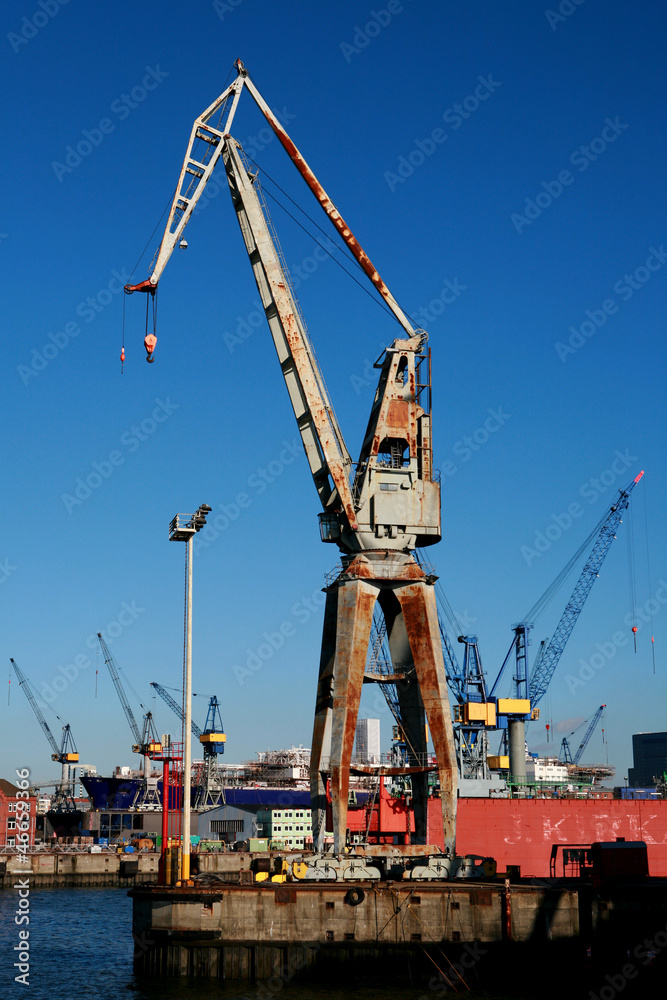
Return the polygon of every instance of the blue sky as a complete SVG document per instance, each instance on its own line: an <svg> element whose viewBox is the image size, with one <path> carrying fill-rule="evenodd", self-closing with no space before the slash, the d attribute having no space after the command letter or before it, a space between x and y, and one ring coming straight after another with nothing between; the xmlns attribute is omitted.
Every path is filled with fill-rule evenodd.
<svg viewBox="0 0 667 1000"><path fill-rule="evenodd" d="M666 494L664 430L666 227L664 184L665 12L649 2L495 3L232 2L15 2L3 5L0 68L5 103L5 195L0 223L4 305L2 635L5 671L12 655L50 705L44 713L58 736L59 717L71 723L82 761L103 770L131 760L131 737L93 636L104 628L118 663L163 732L178 728L165 705L151 703L149 681L178 686L182 663L183 546L167 543L171 516L209 502L218 521L199 541L195 567L194 689L220 698L230 761L251 757L257 749L310 742L321 629L324 574L335 566L337 551L319 543L318 507L268 332L256 315L256 288L224 186L216 187L187 229L188 251L174 254L161 282L156 363L143 361L144 298L119 291L148 243L133 280L143 280L163 228L150 238L175 187L193 120L222 92L240 56L402 305L428 329L432 346L435 462L443 471L443 541L429 553L453 607L479 639L485 668L493 680L511 639L510 626L525 614L623 488L645 468L631 505L639 652L632 649L626 517L528 738L536 750L544 744L544 714L566 732L605 701L607 748L596 733L587 759L607 759L627 775L633 731L666 729L667 557L662 520ZM399 327L271 201L271 209L348 446L357 453L375 388L368 368ZM44 780L59 770L16 682L2 710L2 775L26 766ZM322 224L314 202L245 93L233 129L260 167ZM539 622L535 639L551 634L566 596L564 592ZM238 682L248 660L273 639L270 657ZM126 364L119 373L124 303ZM361 711L379 714L370 693ZM651 662L650 631L655 635L656 674Z"/></svg>

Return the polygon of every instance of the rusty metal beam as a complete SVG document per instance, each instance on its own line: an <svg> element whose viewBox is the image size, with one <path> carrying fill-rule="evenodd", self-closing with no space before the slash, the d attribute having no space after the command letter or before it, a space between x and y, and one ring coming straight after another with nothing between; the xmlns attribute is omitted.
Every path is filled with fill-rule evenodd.
<svg viewBox="0 0 667 1000"><path fill-rule="evenodd" d="M424 721L428 718L440 779L445 847L454 854L455 836L457 766L446 679L432 582L410 555L377 551L356 557L347 563L334 583L328 588L311 761L311 793L313 800L315 847L322 850L327 769L331 776L331 793L333 812L334 852L341 853L345 847L349 773L384 774L410 773L413 777L416 835L427 841L427 772L434 768L426 759L427 742ZM410 715L412 747L407 768L368 768L351 762L361 690L364 680L374 606L378 597L387 625L388 640L397 678L413 670L411 678L398 687L402 706Z"/></svg>
<svg viewBox="0 0 667 1000"><path fill-rule="evenodd" d="M310 771L311 801L314 849L318 853L323 852L326 818L326 783L331 746L331 723L333 704L333 685L338 607L338 590L335 586L327 589L327 594L324 615L323 632L312 741Z"/></svg>
<svg viewBox="0 0 667 1000"><path fill-rule="evenodd" d="M333 817L334 853L342 853L345 848L350 765L354 742L358 711L369 644L374 607L377 599L377 588L365 581L357 579L339 583L336 646L334 671L330 767Z"/></svg>
<svg viewBox="0 0 667 1000"><path fill-rule="evenodd" d="M397 589L396 594L400 602L409 638L415 670L437 760L440 783L443 820L444 845L453 855L455 847L457 765L445 669L440 638L435 597L432 586L414 583Z"/></svg>

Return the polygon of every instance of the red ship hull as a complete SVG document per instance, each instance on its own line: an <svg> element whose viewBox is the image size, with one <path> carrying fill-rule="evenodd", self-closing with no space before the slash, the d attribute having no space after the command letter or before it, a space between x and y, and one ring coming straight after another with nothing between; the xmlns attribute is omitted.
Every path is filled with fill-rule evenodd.
<svg viewBox="0 0 667 1000"><path fill-rule="evenodd" d="M501 799L463 798L458 802L456 846L458 854L475 853L495 857L500 871L507 865L520 865L522 876L549 876L549 862L552 843L586 844L623 838L628 841L643 841L647 843L650 876L667 876L667 800L626 800L602 798L580 799ZM430 800L429 805L429 842L442 843L442 820L439 800Z"/></svg>
<svg viewBox="0 0 667 1000"><path fill-rule="evenodd" d="M469 797L458 799L456 849L458 855L476 854L495 858L501 872L508 865L519 865L523 876L549 877L552 844L588 844L622 838L628 841L644 841L647 845L650 876L667 877L667 799L651 800L631 800L604 798L574 799L522 799ZM369 828L369 841L377 840L379 819L380 840L405 842L407 828L404 799L391 799L382 789L371 818L365 808L349 808L347 825L351 833L364 833ZM432 797L428 804L428 843L443 847L441 800ZM414 832L414 823L411 816L411 827Z"/></svg>

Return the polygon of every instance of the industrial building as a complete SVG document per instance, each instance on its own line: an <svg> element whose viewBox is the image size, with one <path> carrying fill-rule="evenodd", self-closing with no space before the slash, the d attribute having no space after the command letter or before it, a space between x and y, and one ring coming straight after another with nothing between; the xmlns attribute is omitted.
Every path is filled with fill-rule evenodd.
<svg viewBox="0 0 667 1000"><path fill-rule="evenodd" d="M381 755L380 728L380 719L358 719L355 732L355 756L357 761L367 764L379 763Z"/></svg>
<svg viewBox="0 0 667 1000"><path fill-rule="evenodd" d="M18 846L18 836L20 832L28 835L27 846L33 847L35 840L36 806L37 800L35 794L26 799L23 794L19 796L20 789L5 779L0 779L0 846L13 848ZM27 828L22 828L20 824L27 824Z"/></svg>
<svg viewBox="0 0 667 1000"><path fill-rule="evenodd" d="M628 783L631 788L653 787L667 769L667 732L646 732L644 733L633 734L633 767L628 770Z"/></svg>

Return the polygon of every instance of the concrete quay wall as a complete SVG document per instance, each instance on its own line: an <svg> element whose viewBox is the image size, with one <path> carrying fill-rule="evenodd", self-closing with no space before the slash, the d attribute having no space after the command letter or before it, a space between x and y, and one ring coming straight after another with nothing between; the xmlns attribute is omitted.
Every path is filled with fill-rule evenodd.
<svg viewBox="0 0 667 1000"><path fill-rule="evenodd" d="M101 886L124 886L131 887L138 882L157 882L159 858L157 854L136 854L96 853L40 852L26 855L30 864L21 864L17 855L0 855L0 888L11 888L17 877L29 878L32 887Z"/></svg>
<svg viewBox="0 0 667 1000"><path fill-rule="evenodd" d="M425 954L442 964L442 949L474 959L476 947L484 952L516 942L552 943L576 941L580 931L579 897L576 889L526 888L501 884L366 883L306 883L223 884L174 890L148 886L132 889L136 972L156 976L198 976L229 979L261 979L316 971L317 967L350 965L356 962L384 964L394 958L428 964Z"/></svg>

